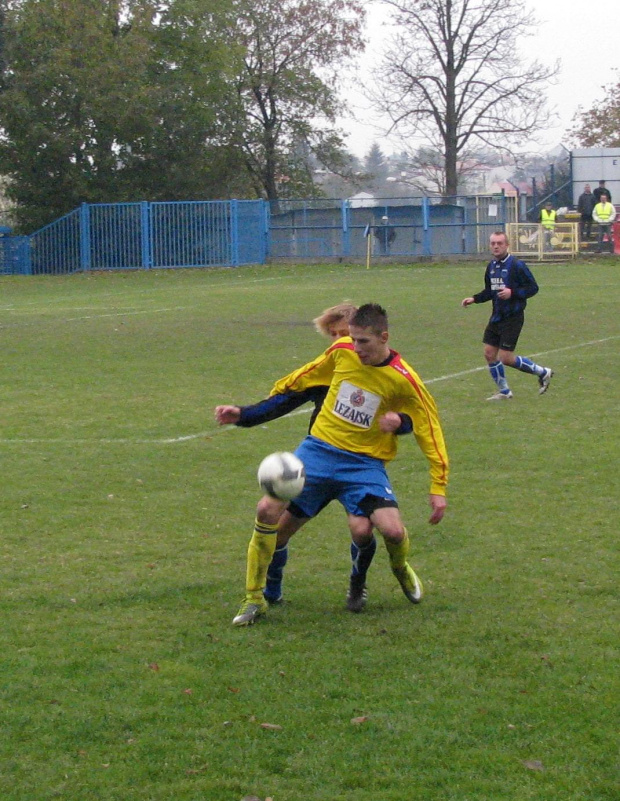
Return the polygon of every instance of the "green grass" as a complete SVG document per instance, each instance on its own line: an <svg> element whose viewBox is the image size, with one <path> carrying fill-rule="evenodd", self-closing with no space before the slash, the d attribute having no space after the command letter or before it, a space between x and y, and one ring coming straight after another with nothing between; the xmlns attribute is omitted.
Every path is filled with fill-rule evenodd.
<svg viewBox="0 0 620 801"><path fill-rule="evenodd" d="M557 370L549 393L539 398L535 378L510 371L514 400L503 405L484 402L493 385L483 367L481 337L489 307L459 308L460 299L482 287L483 264L408 267L296 266L1 279L0 325L2 329L0 606L0 797L5 801L237 801L250 794L279 801L599 801L617 799L618 488L617 261L533 266L542 291L530 303L519 349ZM246 550L258 494L254 470L267 452L294 448L305 432L308 415L296 415L253 430L216 429L212 412L217 402L251 402L265 396L274 380L317 354L323 346L309 322L322 308L345 299L382 302L390 311L391 342L427 381L439 405L452 463L448 513L439 528L427 525L428 469L413 439L406 440L390 470L428 595L420 607L408 605L390 573L382 547L372 566L368 610L356 617L343 608L348 572L348 536L342 509L331 506L292 541L285 603L248 631L229 625L242 597Z"/></svg>

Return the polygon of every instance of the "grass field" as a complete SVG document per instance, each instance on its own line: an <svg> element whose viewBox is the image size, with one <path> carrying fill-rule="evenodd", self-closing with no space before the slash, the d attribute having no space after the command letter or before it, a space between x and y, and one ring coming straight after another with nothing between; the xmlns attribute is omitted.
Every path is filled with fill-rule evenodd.
<svg viewBox="0 0 620 801"><path fill-rule="evenodd" d="M510 370L513 402L485 403L494 386L483 368L481 338L489 307L459 308L460 299L482 288L483 265L385 266L287 266L1 279L2 355L0 641L0 797L4 801L238 801L248 795L275 801L616 801L620 795L617 755L618 667L618 342L617 260L533 267L542 292L530 302L519 350L557 371L548 394L539 398L535 378ZM305 433L309 416L298 414L255 429L215 428L212 407L221 402L251 402L265 396L274 380L319 353L325 343L312 331L311 317L341 299L382 302L390 312L391 342L426 380L439 405L452 463L448 513L439 528L427 525L428 469L413 439L406 438L390 471L413 543L413 563L426 584L427 596L419 608L408 604L391 574L382 544L371 570L367 610L352 616L343 606L349 571L348 536L342 509L332 506L293 540L285 588L287 602L250 630L230 626L242 598L246 550L258 495L255 466L270 451L293 449Z"/></svg>

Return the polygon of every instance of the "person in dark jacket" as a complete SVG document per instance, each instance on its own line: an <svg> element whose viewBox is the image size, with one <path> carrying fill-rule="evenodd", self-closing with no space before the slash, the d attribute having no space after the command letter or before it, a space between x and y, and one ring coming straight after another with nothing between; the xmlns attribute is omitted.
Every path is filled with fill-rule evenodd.
<svg viewBox="0 0 620 801"><path fill-rule="evenodd" d="M597 202L595 196L592 192L589 184L585 184L584 191L579 197L577 209L581 216L580 221L580 240L590 239L593 219L592 212Z"/></svg>
<svg viewBox="0 0 620 801"><path fill-rule="evenodd" d="M487 266L485 274L485 288L473 296L464 298L461 303L462 307L492 301L492 312L483 336L484 354L492 378L498 390L487 400L504 400L514 397L505 376L504 365L538 376L539 394L547 392L554 370L538 365L527 357L515 355L514 351L524 322L524 311L528 299L538 293L538 286L531 272L524 262L516 259L509 251L509 243L505 233L499 230L490 236L490 247L493 258Z"/></svg>
<svg viewBox="0 0 620 801"><path fill-rule="evenodd" d="M374 228L374 236L376 237L379 244L380 252L383 255L389 255L392 243L393 243L396 237L396 231L394 227L389 224L389 219L386 215L381 218L381 225Z"/></svg>
<svg viewBox="0 0 620 801"><path fill-rule="evenodd" d="M612 199L610 191L606 188L606 184L605 180L599 180L599 186L594 189L593 194L595 198L595 203L601 202L601 197L604 193L607 197L607 201L612 203Z"/></svg>

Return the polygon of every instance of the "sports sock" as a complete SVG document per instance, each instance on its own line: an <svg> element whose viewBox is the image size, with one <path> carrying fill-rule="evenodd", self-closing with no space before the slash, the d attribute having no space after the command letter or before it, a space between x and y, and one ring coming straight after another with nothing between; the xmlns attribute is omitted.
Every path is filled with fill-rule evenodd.
<svg viewBox="0 0 620 801"><path fill-rule="evenodd" d="M372 562L377 546L377 541L373 534L371 541L366 545L362 547L358 546L352 541L350 548L352 564L351 577L352 581L361 586L365 584L367 572Z"/></svg>
<svg viewBox="0 0 620 801"><path fill-rule="evenodd" d="M273 556L267 570L265 596L269 600L278 600L282 594L282 587L283 571L288 559L288 545L283 546L275 549Z"/></svg>
<svg viewBox="0 0 620 801"><path fill-rule="evenodd" d="M545 368L537 364L527 357L516 355L512 366L516 369L524 372L541 376L545 374Z"/></svg>
<svg viewBox="0 0 620 801"><path fill-rule="evenodd" d="M278 524L268 524L262 523L256 519L252 536L248 548L246 582L246 594L247 598L262 599L262 591L265 586L267 570L273 556L276 545L276 536Z"/></svg>
<svg viewBox="0 0 620 801"><path fill-rule="evenodd" d="M409 549L410 545L407 531L405 528L404 538L399 543L395 543L386 539L385 542L389 557L390 565L393 570L403 567L407 562L407 557L409 553Z"/></svg>
<svg viewBox="0 0 620 801"><path fill-rule="evenodd" d="M491 376L501 392L509 392L509 387L505 375L504 366L502 362L499 360L488 365Z"/></svg>

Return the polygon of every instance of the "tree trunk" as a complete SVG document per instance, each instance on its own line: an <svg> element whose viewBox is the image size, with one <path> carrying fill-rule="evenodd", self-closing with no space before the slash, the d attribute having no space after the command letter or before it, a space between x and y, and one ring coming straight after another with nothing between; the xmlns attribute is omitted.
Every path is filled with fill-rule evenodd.
<svg viewBox="0 0 620 801"><path fill-rule="evenodd" d="M458 191L457 152L457 130L458 126L456 106L456 76L454 64L454 53L452 47L452 43L448 43L448 56L446 66L446 104L445 127L445 176L446 180L445 197L455 197Z"/></svg>
<svg viewBox="0 0 620 801"><path fill-rule="evenodd" d="M458 193L457 149L456 144L456 136L452 135L450 138L446 137L445 160L445 174L446 178L445 197L455 197Z"/></svg>

